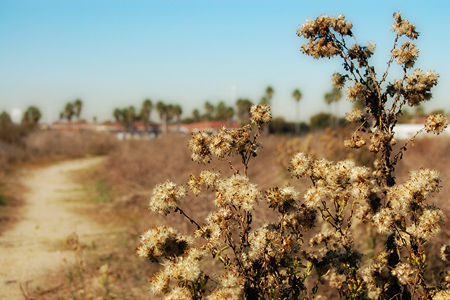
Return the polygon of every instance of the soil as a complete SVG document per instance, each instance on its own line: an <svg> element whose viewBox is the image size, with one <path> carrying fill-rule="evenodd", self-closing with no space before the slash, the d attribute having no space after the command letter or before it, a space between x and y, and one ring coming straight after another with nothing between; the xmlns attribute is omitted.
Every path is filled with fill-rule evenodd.
<svg viewBox="0 0 450 300"><path fill-rule="evenodd" d="M101 234L104 229L87 217L76 212L78 208L84 204L82 200L86 192L84 187L70 179L70 173L81 169L90 167L101 162L103 158L98 157L84 159L72 160L41 168L24 170L22 183L26 187L24 207L20 211L19 221L15 225L0 236L0 299L28 299L26 292L46 282L46 274L56 273L58 270L74 263L76 255L67 242L77 237L86 241L92 240L97 236Z"/></svg>

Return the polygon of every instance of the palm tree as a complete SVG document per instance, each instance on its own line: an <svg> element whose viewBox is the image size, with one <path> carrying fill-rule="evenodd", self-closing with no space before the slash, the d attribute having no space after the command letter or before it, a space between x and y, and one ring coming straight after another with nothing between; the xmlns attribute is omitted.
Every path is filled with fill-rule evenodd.
<svg viewBox="0 0 450 300"><path fill-rule="evenodd" d="M238 118L240 123L243 124L248 122L250 111L250 109L253 104L249 99L245 99L239 98L236 103L238 110Z"/></svg>
<svg viewBox="0 0 450 300"><path fill-rule="evenodd" d="M129 106L129 107L123 110L123 112L125 123L125 127L128 128L129 131L132 132L134 131L134 122L136 118L136 110L134 106Z"/></svg>
<svg viewBox="0 0 450 300"><path fill-rule="evenodd" d="M297 136L298 135L300 131L300 127L299 110L299 102L302 97L302 94L299 89L295 89L293 92L292 97L295 99L296 103L296 115L297 123L295 128L295 132Z"/></svg>
<svg viewBox="0 0 450 300"><path fill-rule="evenodd" d="M204 107L206 111L206 116L208 121L211 121L212 120L212 116L215 109L213 104L212 104L208 101L206 101L204 105Z"/></svg>
<svg viewBox="0 0 450 300"><path fill-rule="evenodd" d="M200 113L198 109L194 109L192 113L192 117L194 122L199 122L200 120Z"/></svg>
<svg viewBox="0 0 450 300"><path fill-rule="evenodd" d="M143 103L141 108L141 112L140 113L141 119L144 123L145 127L145 130L148 131L148 127L150 122L150 118L151 112L153 109L153 105L150 99L146 99Z"/></svg>
<svg viewBox="0 0 450 300"><path fill-rule="evenodd" d="M232 107L225 105L227 104L223 101L220 101L217 106L214 119L217 120L231 122L232 118L234 115L234 110Z"/></svg>
<svg viewBox="0 0 450 300"><path fill-rule="evenodd" d="M159 115L161 123L162 128L162 132L165 133L167 132L167 105L165 104L160 100L161 101L158 101L156 105L156 109Z"/></svg>
<svg viewBox="0 0 450 300"><path fill-rule="evenodd" d="M65 106L64 111L65 116L70 123L74 113L74 106L71 102L67 102Z"/></svg>
<svg viewBox="0 0 450 300"><path fill-rule="evenodd" d="M83 104L83 103L80 99L76 99L74 102L73 106L74 108L74 113L78 121L80 121L80 116Z"/></svg>
<svg viewBox="0 0 450 300"><path fill-rule="evenodd" d="M331 118L332 120L331 108L331 104L334 102L336 106L335 111L336 113L334 125L333 124L334 128L337 128L338 124L337 108L337 104L338 102L342 97L342 92L334 87L333 86L332 90L324 95L324 99L330 109L330 124L332 124Z"/></svg>
<svg viewBox="0 0 450 300"><path fill-rule="evenodd" d="M182 111L182 109L180 105L177 104L173 106L172 110L174 115L176 119L177 127L177 131L179 131L180 127L180 122Z"/></svg>
<svg viewBox="0 0 450 300"><path fill-rule="evenodd" d="M3 126L11 124L12 122L10 115L5 111L3 111L0 115L0 126Z"/></svg>
<svg viewBox="0 0 450 300"><path fill-rule="evenodd" d="M31 106L27 108L27 109L24 113L22 119L22 123L25 124L34 126L37 125L42 115L39 109L35 106Z"/></svg>
<svg viewBox="0 0 450 300"><path fill-rule="evenodd" d="M119 123L120 122L122 121L122 117L123 113L121 109L117 108L116 107L113 111L113 116L115 120L115 122Z"/></svg>
<svg viewBox="0 0 450 300"><path fill-rule="evenodd" d="M261 98L260 103L261 104L269 105L271 104L271 100L274 92L273 88L270 86L268 86L265 91L265 95Z"/></svg>

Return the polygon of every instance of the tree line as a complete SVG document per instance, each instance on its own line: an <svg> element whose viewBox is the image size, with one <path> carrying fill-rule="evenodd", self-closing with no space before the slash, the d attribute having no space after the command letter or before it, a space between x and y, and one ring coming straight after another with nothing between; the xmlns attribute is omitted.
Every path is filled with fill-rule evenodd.
<svg viewBox="0 0 450 300"><path fill-rule="evenodd" d="M133 105L120 108L114 108L112 115L115 122L121 123L126 131L134 131L134 122L139 121L143 122L146 131L156 130L156 123L151 120L151 111L157 111L162 131L166 133L168 124L185 124L204 121L224 121L229 122L236 121L241 124L248 123L250 107L255 103L247 98L238 98L234 106L229 106L222 100L215 104L209 101L205 101L202 112L197 107L188 115L182 118L183 110L180 104L166 103L160 100L155 103L147 97L142 103L140 108L136 109ZM329 127L336 128L345 120L337 118L338 110L338 103L342 98L342 92L334 87L323 95L323 99L328 108L328 112L320 112L310 117L309 124L300 122L300 101L302 97L301 89L296 89L291 93L296 105L296 122L288 124L283 117L274 118L273 122L272 131L281 132L295 132L296 136L302 131ZM74 118L80 122L83 105L82 99L77 99L72 102L67 102L59 115L59 120L66 120L71 123ZM36 126L41 119L42 115L40 108L33 105L28 107L22 115L21 124L30 127ZM399 119L401 123L411 122L418 117L422 117L426 115L424 107L420 105L412 112L404 108ZM275 91L272 87L268 86L258 103L270 105ZM11 116L4 110L0 115L0 125L12 123ZM364 106L363 99L357 99L353 104L353 109L359 109ZM437 109L430 112L445 114L443 109Z"/></svg>

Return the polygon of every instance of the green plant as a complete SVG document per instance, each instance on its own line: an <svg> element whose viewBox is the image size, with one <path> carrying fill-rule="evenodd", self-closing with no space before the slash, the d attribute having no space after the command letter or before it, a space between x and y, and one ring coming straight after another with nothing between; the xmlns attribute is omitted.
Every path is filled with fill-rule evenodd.
<svg viewBox="0 0 450 300"><path fill-rule="evenodd" d="M352 101L364 99L365 111L355 110L347 116L347 121L359 124L355 132L345 145L351 148L366 147L378 157L373 166L358 166L351 160L333 162L298 153L293 156L289 169L294 178L309 180L311 184L302 195L291 186L274 187L262 192L248 178L249 163L257 156L262 125L270 121L270 108L266 105L251 106L251 123L239 129L221 129L215 136L200 132L192 135L189 144L193 161L206 164L214 157L224 161L234 171L230 177L223 177L221 171L205 170L198 175L191 175L185 186L168 181L156 186L150 199L149 210L165 215L171 212L179 213L197 227L193 234L180 234L172 227L160 225L145 232L136 251L138 255L161 264L163 268L150 279L152 292L165 294L164 299L303 299L319 299L321 293L328 292L343 299L447 299L450 294L448 288L450 276L442 276L442 281L432 284L424 276L428 260L424 245L430 242L442 227L444 216L440 209L429 203L428 197L439 191L441 182L437 171L425 169L411 171L409 179L402 183L396 182L395 169L412 139L395 151L394 129L402 110L406 105L415 106L431 98L431 88L437 84L438 74L419 70L411 71L418 53L416 46L410 40L418 37L415 27L395 12L393 29L396 35L387 71L378 79L374 67L368 63L376 45L361 46L356 43L349 47L347 38L356 41L351 30L353 26L342 15L335 17L322 16L304 24L297 34L309 40L302 48L303 52L316 58L338 56L343 59L345 74L334 74L332 83L336 89L342 89L348 81L347 98ZM210 192L217 208L201 223L193 219L182 209L183 201L190 193L195 196ZM364 247L358 247L353 235L356 226L372 226L381 237L374 241L383 245L367 251L376 254L372 259L364 255ZM254 229L253 218L256 204L265 198L272 209L278 212L278 217ZM202 261L209 253L224 266L224 272L212 278L203 271ZM440 114L429 117L422 131L440 134L449 122ZM403 71L403 78L387 82L389 70L395 60ZM450 245L441 247L442 260L450 260ZM306 234L319 224L321 229L306 241ZM230 161L233 156L240 157L242 164L238 167ZM397 45L402 38L409 39L401 45Z"/></svg>

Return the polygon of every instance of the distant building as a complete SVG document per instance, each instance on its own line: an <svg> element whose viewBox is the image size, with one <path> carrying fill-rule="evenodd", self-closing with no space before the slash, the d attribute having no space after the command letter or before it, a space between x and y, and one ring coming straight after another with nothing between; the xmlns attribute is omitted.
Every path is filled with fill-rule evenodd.
<svg viewBox="0 0 450 300"><path fill-rule="evenodd" d="M186 124L180 124L179 127L179 131L183 133L188 133L200 131L213 132L218 132L219 129L223 127L230 128L239 128L240 126L241 125L237 122L219 121L206 121L202 122L197 122ZM178 126L176 125L170 125L169 130L171 131L175 131Z"/></svg>
<svg viewBox="0 0 450 300"><path fill-rule="evenodd" d="M130 136L137 138L149 135L153 137L157 135L160 131L160 124L150 124L146 125L143 121L135 121L133 125L132 129L125 130L123 124L119 122L100 124L84 122L55 122L49 125L45 124L41 124L41 129L46 129L55 130L61 132L85 132L108 133L120 134L119 139L126 139ZM169 124L167 127L169 133L180 133L187 134L198 131L217 132L221 127L232 128L238 128L240 127L238 122L217 121L207 121L203 122L198 122L187 124Z"/></svg>
<svg viewBox="0 0 450 300"><path fill-rule="evenodd" d="M397 124L394 129L394 138L398 140L406 140L412 138L417 132L423 128L424 128L424 124ZM437 135L433 134L428 134L426 132L419 134L418 138L425 137L434 137ZM446 129L441 135L450 136L450 129L448 126Z"/></svg>

